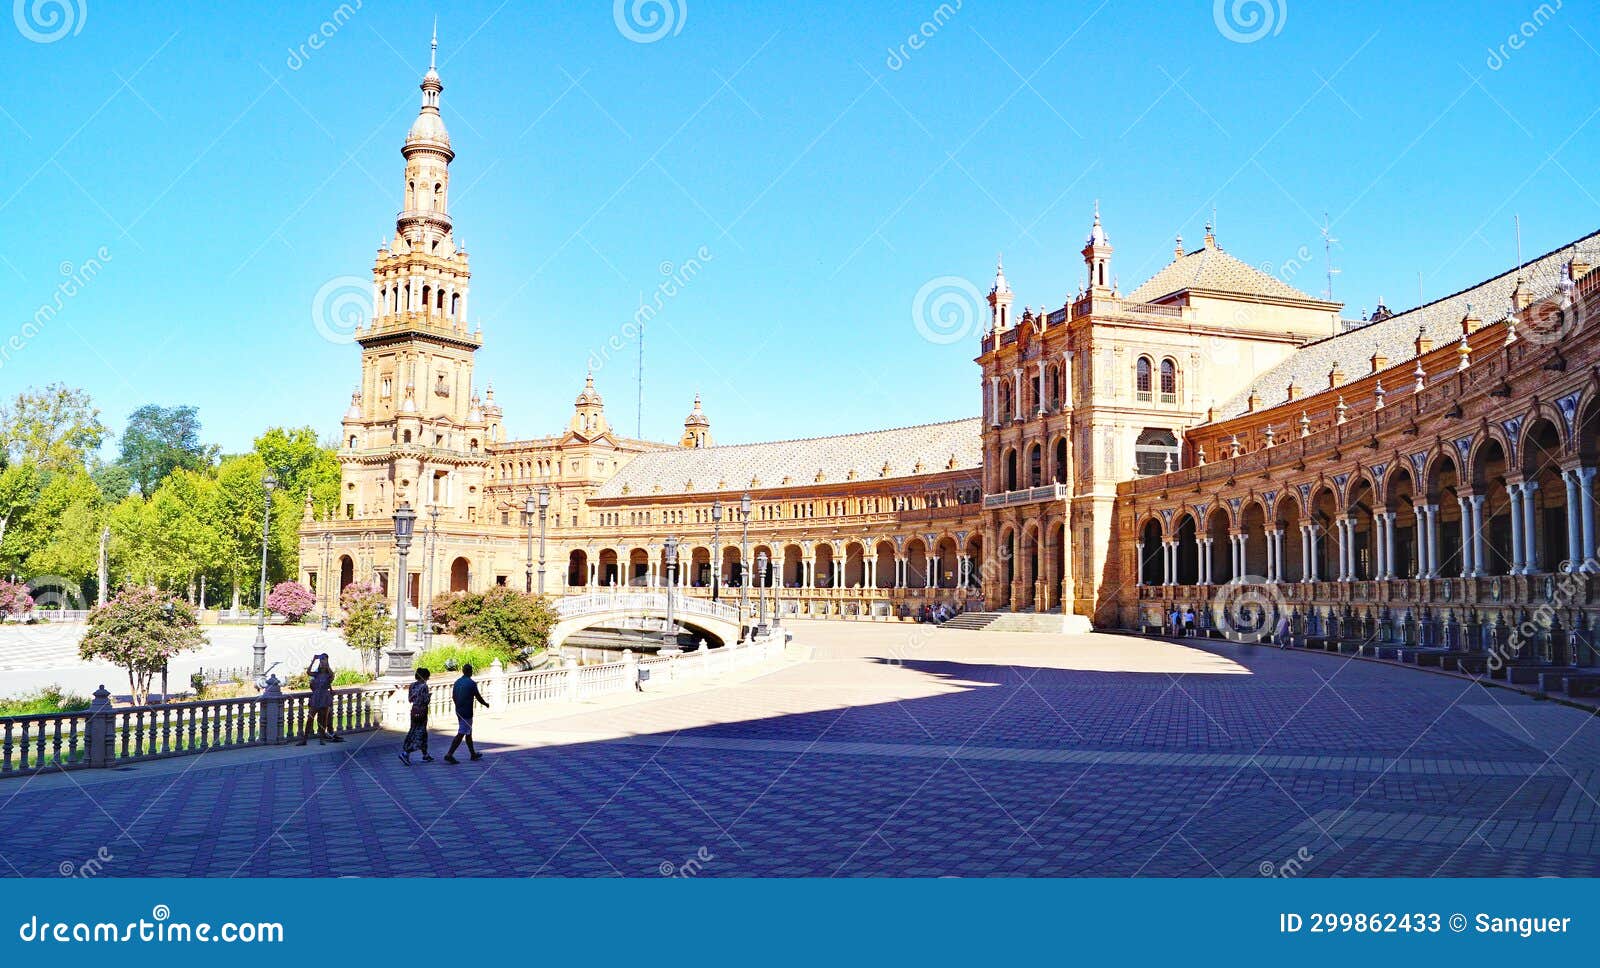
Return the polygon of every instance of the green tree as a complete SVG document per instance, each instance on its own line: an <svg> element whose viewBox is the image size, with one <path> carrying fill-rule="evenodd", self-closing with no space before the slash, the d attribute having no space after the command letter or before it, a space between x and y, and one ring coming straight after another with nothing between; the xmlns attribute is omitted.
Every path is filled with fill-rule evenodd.
<svg viewBox="0 0 1600 968"><path fill-rule="evenodd" d="M260 562L262 518L265 504L265 494L262 483L266 468L258 454L249 454L225 460L216 470L217 491L212 516L218 545L217 570L234 589L234 602L239 602L241 588L255 589ZM274 507L274 519L283 515Z"/></svg>
<svg viewBox="0 0 1600 968"><path fill-rule="evenodd" d="M132 412L121 440L120 463L128 472L141 495L150 496L163 479L176 470L209 467L217 453L217 447L204 445L200 439L200 422L193 406L164 407L148 403Z"/></svg>
<svg viewBox="0 0 1600 968"><path fill-rule="evenodd" d="M27 511L37 502L43 483L38 466L30 461L11 464L0 472L0 570L10 573L20 570L26 554L24 549L33 543L26 524Z"/></svg>
<svg viewBox="0 0 1600 968"><path fill-rule="evenodd" d="M86 633L80 644L80 657L88 661L108 661L126 670L134 704L139 707L147 703L151 679L173 656L205 645L207 640L198 625L194 609L186 603L146 588L129 588L89 614Z"/></svg>
<svg viewBox="0 0 1600 968"><path fill-rule="evenodd" d="M255 451L278 478L282 490L291 498L298 513L303 509L307 493L311 495L315 514L320 518L337 509L341 469L334 450L319 444L314 430L310 427L291 428L271 428L255 440Z"/></svg>
<svg viewBox="0 0 1600 968"><path fill-rule="evenodd" d="M386 614L386 597L375 584L357 581L347 585L340 595L340 602L344 615L342 626L343 637L347 645L365 656L371 655L376 670L381 651L392 640L393 628Z"/></svg>
<svg viewBox="0 0 1600 968"><path fill-rule="evenodd" d="M54 575L80 584L95 574L98 562L98 545L103 513L100 490L84 469L80 467L72 471L53 475L26 516L26 525L29 537L25 568L31 576Z"/></svg>
<svg viewBox="0 0 1600 968"><path fill-rule="evenodd" d="M108 433L87 392L57 382L38 390L29 390L17 394L9 405L0 407L0 434L7 454L14 461L32 461L45 471L68 471L82 468L89 456L101 446Z"/></svg>
<svg viewBox="0 0 1600 968"><path fill-rule="evenodd" d="M162 587L183 590L192 601L200 575L217 569L221 559L219 537L212 512L216 504L218 485L207 473L179 469L164 479L148 502L142 519L155 579Z"/></svg>
<svg viewBox="0 0 1600 968"><path fill-rule="evenodd" d="M108 504L114 504L124 498L132 491L134 484L132 477L128 470L119 463L104 463L90 471L90 475L101 492L104 502Z"/></svg>

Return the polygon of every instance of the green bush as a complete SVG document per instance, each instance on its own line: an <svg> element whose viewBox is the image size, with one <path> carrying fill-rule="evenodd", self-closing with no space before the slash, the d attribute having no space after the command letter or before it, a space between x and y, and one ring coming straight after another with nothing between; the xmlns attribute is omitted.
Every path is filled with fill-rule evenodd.
<svg viewBox="0 0 1600 968"><path fill-rule="evenodd" d="M505 586L495 586L482 593L455 592L438 595L431 604L434 621L446 633L453 634L466 644L491 650L505 658L522 660L543 649L557 618L554 608L545 597L520 592Z"/></svg>
<svg viewBox="0 0 1600 968"><path fill-rule="evenodd" d="M369 672L349 668L336 670L333 685L338 687L363 684L374 681L375 675ZM308 674L303 672L290 677L285 687L288 691L306 691L310 689L310 678Z"/></svg>
<svg viewBox="0 0 1600 968"><path fill-rule="evenodd" d="M476 672L486 672L495 659L499 659L503 666L511 666L519 660L508 651L487 646L458 644L436 646L420 654L415 663L418 668L427 667L431 672L459 671L463 665L472 664Z"/></svg>
<svg viewBox="0 0 1600 968"><path fill-rule="evenodd" d="M53 685L16 697L0 698L0 716L13 716L32 715L76 711L86 709L91 705L91 699L66 693L58 686Z"/></svg>

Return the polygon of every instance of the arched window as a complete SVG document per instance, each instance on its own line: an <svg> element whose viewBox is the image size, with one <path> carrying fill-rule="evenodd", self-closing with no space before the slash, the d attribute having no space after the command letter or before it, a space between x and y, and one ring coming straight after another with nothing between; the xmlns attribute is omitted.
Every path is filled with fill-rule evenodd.
<svg viewBox="0 0 1600 968"><path fill-rule="evenodd" d="M1001 383L1000 406L1000 418L1001 422L1011 422L1013 410L1012 403L1012 385L1008 382Z"/></svg>
<svg viewBox="0 0 1600 968"><path fill-rule="evenodd" d="M424 286L422 290L422 304L421 308L426 312L431 306L431 286Z"/></svg>
<svg viewBox="0 0 1600 968"><path fill-rule="evenodd" d="M1018 455L1015 449L1008 449L1005 454L1004 473L1004 490L1009 491L1017 490Z"/></svg>
<svg viewBox="0 0 1600 968"><path fill-rule="evenodd" d="M1161 402L1166 403L1176 402L1176 362L1170 358L1162 360L1160 367L1160 384Z"/></svg>
<svg viewBox="0 0 1600 968"><path fill-rule="evenodd" d="M442 202L442 185L436 182L433 188L433 197L432 208L436 211L441 211L443 207Z"/></svg>
<svg viewBox="0 0 1600 968"><path fill-rule="evenodd" d="M1029 451L1029 487L1039 487L1043 482L1043 472L1042 449L1038 444L1034 444Z"/></svg>
<svg viewBox="0 0 1600 968"><path fill-rule="evenodd" d="M1050 408L1054 410L1059 410L1063 407L1061 380L1061 371L1059 367L1052 365L1048 371L1048 396Z"/></svg>
<svg viewBox="0 0 1600 968"><path fill-rule="evenodd" d="M442 287L437 292L435 297L436 309L442 312L444 309L444 303L445 293Z"/></svg>
<svg viewBox="0 0 1600 968"><path fill-rule="evenodd" d="M1053 467L1054 483L1066 484L1067 474L1067 444L1066 437L1056 439Z"/></svg>
<svg viewBox="0 0 1600 968"><path fill-rule="evenodd" d="M1152 392L1152 364L1149 357L1140 356L1136 364L1136 396L1137 400L1150 401Z"/></svg>

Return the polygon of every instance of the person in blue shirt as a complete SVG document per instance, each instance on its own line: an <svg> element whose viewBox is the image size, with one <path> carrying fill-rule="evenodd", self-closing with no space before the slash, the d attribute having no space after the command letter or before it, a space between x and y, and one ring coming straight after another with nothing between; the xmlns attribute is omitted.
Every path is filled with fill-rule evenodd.
<svg viewBox="0 0 1600 968"><path fill-rule="evenodd" d="M476 751L472 738L472 726L475 709L474 703L479 703L487 708L489 704L482 696L476 683L472 678L473 666L469 664L463 666L462 673L452 686L453 700L458 719L458 733L454 738L444 759L447 764L459 763L454 754L464 740L472 760L482 759L482 755Z"/></svg>

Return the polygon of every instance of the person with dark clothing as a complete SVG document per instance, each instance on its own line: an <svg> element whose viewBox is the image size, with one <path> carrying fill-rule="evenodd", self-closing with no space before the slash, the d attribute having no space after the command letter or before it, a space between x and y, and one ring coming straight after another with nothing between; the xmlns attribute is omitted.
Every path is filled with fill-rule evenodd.
<svg viewBox="0 0 1600 968"><path fill-rule="evenodd" d="M301 734L296 745L307 745L313 720L317 723L319 744L330 742L344 742L333 730L333 686L335 676L326 653L315 655L307 669L310 685L310 696L306 715L302 723Z"/></svg>
<svg viewBox="0 0 1600 968"><path fill-rule="evenodd" d="M476 751L472 738L472 726L475 709L474 703L479 703L487 708L489 704L482 696L475 681L471 678L474 670L472 664L463 665L462 674L453 684L452 696L458 719L458 733L454 738L443 760L450 765L460 762L453 756L464 740L472 760L482 759L482 755Z"/></svg>
<svg viewBox="0 0 1600 968"><path fill-rule="evenodd" d="M428 683L431 674L429 669L424 667L416 670L415 681L409 686L408 697L410 708L410 728L404 740L399 758L407 765L411 765L411 753L415 750L420 750L423 762L430 762L434 759L427 753L428 735L428 716L431 694Z"/></svg>

